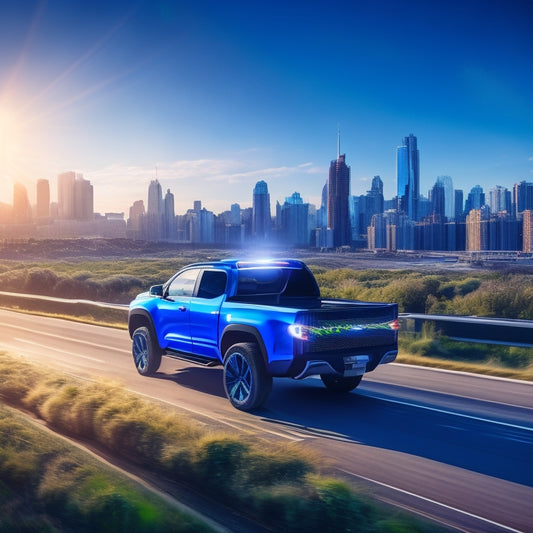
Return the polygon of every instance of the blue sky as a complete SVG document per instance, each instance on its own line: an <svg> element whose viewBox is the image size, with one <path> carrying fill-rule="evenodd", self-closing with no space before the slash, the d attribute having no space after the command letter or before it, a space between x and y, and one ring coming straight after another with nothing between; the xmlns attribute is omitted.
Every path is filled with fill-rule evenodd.
<svg viewBox="0 0 533 533"><path fill-rule="evenodd" d="M330 160L337 156L337 128L341 133L341 150L351 168L352 194L365 194L374 175L383 177L386 199L396 194L395 149L410 132L419 138L422 193L426 194L438 175L451 175L456 188L508 186L522 180L533 181L533 3L529 0L427 2L371 1L161 1L0 0L0 201L11 203L13 182L26 183L32 201L37 178L50 178L53 201L56 196L56 174L70 169L81 173L94 184L96 211L126 211L135 199L147 199L148 183L155 177L176 195L176 212L184 212L196 200L217 213L237 202L243 207L251 206L253 185L262 178L268 183L273 205L298 190L306 202L319 203Z"/></svg>

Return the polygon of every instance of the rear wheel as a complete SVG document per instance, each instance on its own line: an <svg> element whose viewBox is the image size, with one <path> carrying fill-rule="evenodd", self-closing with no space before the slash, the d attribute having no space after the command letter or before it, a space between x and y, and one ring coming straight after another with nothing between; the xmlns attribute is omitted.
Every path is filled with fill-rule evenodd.
<svg viewBox="0 0 533 533"><path fill-rule="evenodd" d="M350 392L358 386L362 379L362 375L358 376L351 376L345 377L326 374L322 374L321 377L322 381L328 390L335 392Z"/></svg>
<svg viewBox="0 0 533 533"><path fill-rule="evenodd" d="M138 373L145 376L153 375L158 370L161 363L162 352L157 342L157 340L148 327L142 326L135 330L132 337L132 354Z"/></svg>
<svg viewBox="0 0 533 533"><path fill-rule="evenodd" d="M272 390L272 377L268 375L262 357L256 344L250 343L239 343L230 347L226 353L224 360L224 386L227 397L235 408L244 411L251 411L261 406L266 400Z"/></svg>

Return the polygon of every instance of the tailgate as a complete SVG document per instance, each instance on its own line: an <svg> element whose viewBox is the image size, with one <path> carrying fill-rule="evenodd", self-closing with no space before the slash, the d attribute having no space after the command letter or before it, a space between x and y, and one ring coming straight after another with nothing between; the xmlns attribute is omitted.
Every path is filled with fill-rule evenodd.
<svg viewBox="0 0 533 533"><path fill-rule="evenodd" d="M295 323L301 327L302 337L306 339L304 352L309 353L327 353L336 352L351 353L362 348L385 346L397 343L398 324L397 320L398 312L397 304L393 303L352 302L330 301L324 300L320 308L299 312L296 317Z"/></svg>

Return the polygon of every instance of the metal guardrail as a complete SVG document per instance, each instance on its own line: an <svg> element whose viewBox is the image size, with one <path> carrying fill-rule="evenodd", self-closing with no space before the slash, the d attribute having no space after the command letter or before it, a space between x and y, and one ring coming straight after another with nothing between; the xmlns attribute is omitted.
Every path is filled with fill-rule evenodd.
<svg viewBox="0 0 533 533"><path fill-rule="evenodd" d="M114 304L89 300L77 299L70 299L39 295L25 294L2 291L0 291L0 297L4 296L12 298L19 298L27 300L50 301L69 305L80 305L80 304L100 307L121 310L128 310L129 306L126 304Z"/></svg>
<svg viewBox="0 0 533 533"><path fill-rule="evenodd" d="M529 320L506 319L468 316L433 315L405 313L399 315L402 329L417 332L421 331L423 322L432 322L441 333L453 339L469 342L475 342L491 344L500 344L523 347L533 347L533 321Z"/></svg>
<svg viewBox="0 0 533 533"><path fill-rule="evenodd" d="M405 331L420 332L425 322L432 322L441 333L453 339L469 342L475 342L493 344L500 344L523 347L533 347L533 320L524 320L444 315L433 315L410 313L400 313L399 317L401 324L401 329ZM67 299L48 296L24 294L0 291L0 305L2 296L13 297L24 299L57 302L67 306L79 304L119 310L126 312L129 306L125 304L115 304L79 299Z"/></svg>

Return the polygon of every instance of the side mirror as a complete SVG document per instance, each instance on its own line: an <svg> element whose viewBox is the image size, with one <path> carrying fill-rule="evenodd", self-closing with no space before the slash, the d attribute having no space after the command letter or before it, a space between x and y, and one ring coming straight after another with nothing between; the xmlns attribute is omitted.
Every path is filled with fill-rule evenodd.
<svg viewBox="0 0 533 533"><path fill-rule="evenodd" d="M163 285L155 285L151 287L150 286L149 294L152 296L157 296L162 297L163 295Z"/></svg>

